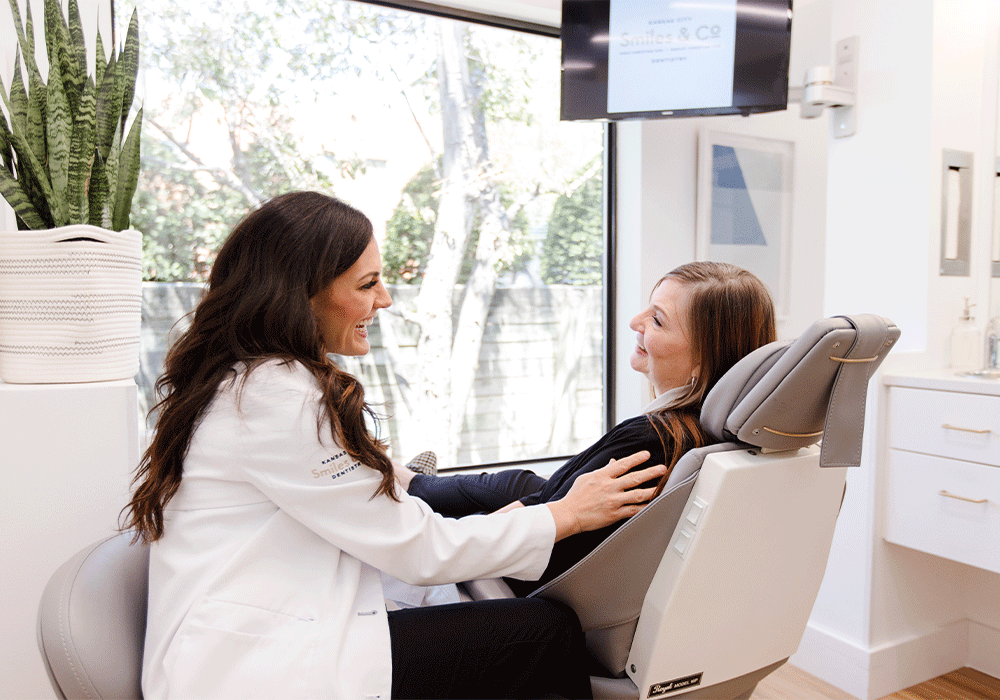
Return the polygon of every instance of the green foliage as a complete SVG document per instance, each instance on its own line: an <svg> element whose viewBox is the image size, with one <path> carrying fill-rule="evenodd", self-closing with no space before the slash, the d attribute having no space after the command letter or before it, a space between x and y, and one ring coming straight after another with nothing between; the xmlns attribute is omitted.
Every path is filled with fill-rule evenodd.
<svg viewBox="0 0 1000 700"><path fill-rule="evenodd" d="M351 178L365 169L360 158L338 158L297 121L310 95L329 92L328 79L344 70L347 54L343 41L337 41L338 16L354 6L305 0L199 0L199 12L191 12L189 3L149 2L141 6L145 23L151 28L144 33L144 53L149 82L159 88L146 99L146 128L142 137L143 171L132 219L144 232L145 279L165 281L203 280L225 233L249 210L269 198L291 190L315 190L335 194L334 180L339 173Z"/></svg>
<svg viewBox="0 0 1000 700"><path fill-rule="evenodd" d="M0 193L14 209L19 229L44 229L76 223L86 223L114 230L129 228L129 215L139 173L139 143L143 109L139 109L126 136L125 126L135 92L139 52L138 13L132 13L124 46L108 60L98 31L95 49L95 75L87 75L85 44L77 0L68 0L68 23L59 0L45 0L44 29L49 71L44 81L35 59L34 23L28 2L23 25L17 0L9 0L18 41L14 74L9 91L0 84L0 94L10 115L10 124L0 112ZM27 85L21 71L21 58L27 70Z"/></svg>
<svg viewBox="0 0 1000 700"><path fill-rule="evenodd" d="M423 278L435 231L439 200L436 171L429 165L421 169L404 187L400 201L387 224L386 237L382 247L383 273L386 282L394 284L419 284ZM501 274L521 271L525 269L534 252L533 242L526 234L530 225L522 208L515 216L511 226L511 236L506 246L506 254L499 262L497 272ZM477 211L457 283L465 285L476 261L476 249L480 233L480 216ZM501 196L504 205L509 205L509 198Z"/></svg>
<svg viewBox="0 0 1000 700"><path fill-rule="evenodd" d="M395 284L415 284L421 281L433 238L438 208L438 197L436 191L436 176L434 167L425 166L407 183L402 192L400 201L387 224L387 232L382 251L383 261L383 274L387 282Z"/></svg>
<svg viewBox="0 0 1000 700"><path fill-rule="evenodd" d="M235 191L208 187L199 180L172 151L169 145L150 137L144 137L141 181L133 205L132 219L137 228L144 232L143 259L143 276L146 281L181 281L206 282L217 249L228 233L247 211L246 200Z"/></svg>
<svg viewBox="0 0 1000 700"><path fill-rule="evenodd" d="M542 260L542 279L547 284L597 285L602 284L602 260L603 246L602 181L599 174L586 181L570 195L560 195L555 204L549 220L547 235L543 245Z"/></svg>

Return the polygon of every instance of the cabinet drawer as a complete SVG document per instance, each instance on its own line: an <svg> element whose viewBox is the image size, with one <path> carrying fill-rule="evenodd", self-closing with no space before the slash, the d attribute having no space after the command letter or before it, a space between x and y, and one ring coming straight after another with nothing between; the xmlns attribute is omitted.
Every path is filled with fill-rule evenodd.
<svg viewBox="0 0 1000 700"><path fill-rule="evenodd" d="M992 571L1000 573L1000 468L894 450L889 450L887 483L885 540Z"/></svg>
<svg viewBox="0 0 1000 700"><path fill-rule="evenodd" d="M1000 466L1000 396L989 396L897 387L890 389L889 414L889 441L892 448Z"/></svg>

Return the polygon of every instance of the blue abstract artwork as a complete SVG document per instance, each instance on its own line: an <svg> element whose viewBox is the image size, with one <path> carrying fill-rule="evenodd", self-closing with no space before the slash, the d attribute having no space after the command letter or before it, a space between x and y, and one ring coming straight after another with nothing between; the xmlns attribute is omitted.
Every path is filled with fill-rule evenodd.
<svg viewBox="0 0 1000 700"><path fill-rule="evenodd" d="M713 145L713 182L711 243L716 244L743 245L766 245L767 243L748 191L746 181L736 154L736 148L729 146Z"/></svg>
<svg viewBox="0 0 1000 700"><path fill-rule="evenodd" d="M699 172L699 255L705 259L728 262L753 271L769 286L778 304L779 317L787 308L787 271L791 218L791 186L793 147L790 142L705 131Z"/></svg>

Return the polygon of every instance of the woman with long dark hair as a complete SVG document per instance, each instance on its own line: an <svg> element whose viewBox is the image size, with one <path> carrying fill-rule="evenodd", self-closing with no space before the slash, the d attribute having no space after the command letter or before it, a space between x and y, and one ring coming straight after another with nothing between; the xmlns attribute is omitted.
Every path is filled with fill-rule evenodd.
<svg viewBox="0 0 1000 700"><path fill-rule="evenodd" d="M654 484L656 495L661 491L674 465L688 450L705 445L708 439L699 422L702 401L714 385L737 361L755 349L775 340L775 316L769 289L751 272L727 263L695 262L680 266L662 277L653 288L649 306L630 321L638 339L629 364L648 379L655 398L640 416L624 420L593 445L568 461L547 480L527 470L506 470L494 473L438 477L416 474L397 466L398 476L410 494L420 497L440 513L454 517L549 502L563 497L579 477L640 449L651 453L651 461L667 465L668 472ZM537 581L508 580L515 593L526 594L573 566L622 524L618 522L558 541L544 573Z"/></svg>
<svg viewBox="0 0 1000 700"><path fill-rule="evenodd" d="M206 294L194 313L191 325L171 349L157 387L163 396L155 434L138 470L124 525L150 544L149 597L142 686L145 698L248 697L399 698L589 696L586 656L578 621L568 608L542 600L490 601L386 612L380 574L416 584L439 584L490 576L537 578L547 565L554 542L579 532L600 528L636 513L653 492L636 486L662 475L662 465L631 472L648 454L622 459L579 480L563 499L502 514L447 519L398 488L384 445L367 430L364 392L359 381L327 360L326 354L359 355L368 353L367 326L391 300L381 280L381 263L369 220L350 206L320 193L296 192L268 201L238 224L217 255Z"/></svg>

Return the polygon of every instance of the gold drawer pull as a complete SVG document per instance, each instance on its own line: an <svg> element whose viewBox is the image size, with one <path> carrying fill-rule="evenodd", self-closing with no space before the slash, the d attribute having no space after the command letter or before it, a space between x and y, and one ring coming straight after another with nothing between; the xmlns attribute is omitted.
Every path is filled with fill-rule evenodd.
<svg viewBox="0 0 1000 700"><path fill-rule="evenodd" d="M946 423L941 425L943 429L960 431L978 434L990 434L992 430L988 429L974 429L955 426Z"/></svg>
<svg viewBox="0 0 1000 700"><path fill-rule="evenodd" d="M940 490L939 494L943 496L955 499L977 504L981 504L988 503L988 499L972 499L958 495L952 494L945 490Z"/></svg>

